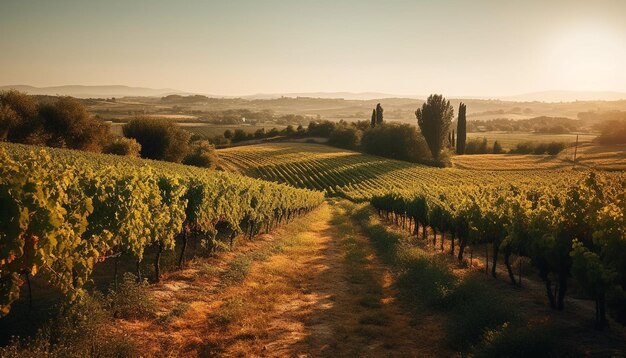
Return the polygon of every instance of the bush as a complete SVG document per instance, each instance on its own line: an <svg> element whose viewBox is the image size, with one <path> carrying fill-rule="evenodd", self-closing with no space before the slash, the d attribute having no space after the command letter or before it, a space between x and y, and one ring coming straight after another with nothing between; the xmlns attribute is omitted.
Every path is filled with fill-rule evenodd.
<svg viewBox="0 0 626 358"><path fill-rule="evenodd" d="M505 324L498 328L487 331L483 338L483 342L475 348L474 357L486 358L511 357L532 357L536 358L547 357L553 357L555 354L555 347L554 330L549 331L543 327L516 327L509 324Z"/></svg>
<svg viewBox="0 0 626 358"><path fill-rule="evenodd" d="M191 135L173 122L168 120L140 117L132 120L123 126L124 137L133 138L141 145L141 157L146 158L180 163L184 157L188 154L189 147L188 143Z"/></svg>
<svg viewBox="0 0 626 358"><path fill-rule="evenodd" d="M214 146L207 141L199 141L192 144L191 149L192 152L183 159L183 164L206 168L214 169L218 162L218 158L217 153Z"/></svg>
<svg viewBox="0 0 626 358"><path fill-rule="evenodd" d="M469 140L466 142L465 153L463 154L486 154L490 152L488 146L488 142L486 138L478 139L480 138L474 138Z"/></svg>
<svg viewBox="0 0 626 358"><path fill-rule="evenodd" d="M112 139L109 143L105 145L103 149L103 153L110 154L126 156L138 157L140 154L141 146L135 139L122 137L117 137Z"/></svg>
<svg viewBox="0 0 626 358"><path fill-rule="evenodd" d="M345 127L341 126L334 130L330 135L329 139L328 144L334 146L341 148L351 149L355 149L359 146L360 142L361 132L355 128Z"/></svg>
<svg viewBox="0 0 626 358"><path fill-rule="evenodd" d="M364 152L371 154L389 158L414 162L419 162L431 159L430 153L427 145L423 137L417 132L416 128L407 124L386 123L367 130L363 133L361 141L361 146Z"/></svg>
<svg viewBox="0 0 626 358"><path fill-rule="evenodd" d="M516 319L506 302L501 293L497 292L495 288L482 282L482 278L475 275L464 279L447 298L444 306L452 308L447 323L447 330L450 343L455 349L466 349L478 342L487 331L501 326L506 323Z"/></svg>
<svg viewBox="0 0 626 358"><path fill-rule="evenodd" d="M545 143L538 143L534 146L533 150L533 154L540 155L545 154L547 150L547 144Z"/></svg>
<svg viewBox="0 0 626 358"><path fill-rule="evenodd" d="M515 148L511 149L510 152L512 154L529 154L533 153L534 149L534 144L531 142L522 142L517 144Z"/></svg>
<svg viewBox="0 0 626 358"><path fill-rule="evenodd" d="M116 291L111 289L107 297L111 306L114 317L127 319L130 318L153 317L155 314L153 302L148 290L148 284L146 280L138 282L137 277L131 273L128 272L123 275L123 280Z"/></svg>
<svg viewBox="0 0 626 358"><path fill-rule="evenodd" d="M39 330L35 336L22 340L15 338L7 345L0 348L0 357L19 357L23 358L48 357L126 357L139 355L136 348L126 337L111 333L103 327L109 323L109 314L105 309L106 304L102 295L96 293L92 295L85 295L72 304L61 309L58 316Z"/></svg>
<svg viewBox="0 0 626 358"><path fill-rule="evenodd" d="M546 150L548 155L556 155L566 148L564 147L566 147L565 143L559 142L552 142L547 145L547 149Z"/></svg>
<svg viewBox="0 0 626 358"><path fill-rule="evenodd" d="M446 301L445 301L455 283L456 278L444 260L438 257L421 254L416 250L407 249L399 250L399 265L404 269L398 278L398 284L411 301L416 301L432 307L442 307Z"/></svg>
<svg viewBox="0 0 626 358"><path fill-rule="evenodd" d="M544 143L542 142L538 143L530 142L521 142L516 145L516 147L509 151L512 154L530 154L541 155L546 154L555 155L559 153L566 147L565 143L559 142Z"/></svg>

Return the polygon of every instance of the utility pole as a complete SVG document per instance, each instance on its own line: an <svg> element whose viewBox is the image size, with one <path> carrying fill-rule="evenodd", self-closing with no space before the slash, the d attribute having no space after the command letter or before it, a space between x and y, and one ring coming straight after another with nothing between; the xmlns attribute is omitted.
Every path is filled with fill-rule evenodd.
<svg viewBox="0 0 626 358"><path fill-rule="evenodd" d="M579 135L577 135L576 138L575 148L573 162L573 169L577 168L576 167L577 148L579 139Z"/></svg>

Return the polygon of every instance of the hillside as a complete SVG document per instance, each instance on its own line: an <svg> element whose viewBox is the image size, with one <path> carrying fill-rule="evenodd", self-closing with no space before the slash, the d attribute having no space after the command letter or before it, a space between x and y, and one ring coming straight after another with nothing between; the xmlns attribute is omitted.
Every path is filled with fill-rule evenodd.
<svg viewBox="0 0 626 358"><path fill-rule="evenodd" d="M290 184L296 187L323 190L328 194L342 196L356 201L369 200L372 196L394 190L408 190L413 187L444 186L455 186L465 181L485 186L505 182L511 183L532 181L540 185L548 185L558 177L579 178L585 174L579 171L572 171L570 166L556 166L556 170L550 166L543 166L544 170L528 165L522 170L475 170L448 168L443 169L378 157L316 144L290 143L272 143L223 149L218 151L224 168L231 171L240 172L252 177ZM501 156L501 161L507 161L508 156ZM466 160L471 161L473 156L466 156Z"/></svg>

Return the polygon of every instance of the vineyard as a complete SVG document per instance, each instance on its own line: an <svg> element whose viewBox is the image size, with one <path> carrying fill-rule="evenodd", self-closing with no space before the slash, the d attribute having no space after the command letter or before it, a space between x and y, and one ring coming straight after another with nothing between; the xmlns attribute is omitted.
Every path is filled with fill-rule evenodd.
<svg viewBox="0 0 626 358"><path fill-rule="evenodd" d="M164 250L173 250L176 245L181 245L180 265L185 261L185 248L190 240L197 240L209 248L224 244L217 240L218 228L227 227L231 240L238 235L252 236L263 230L268 230L309 211L323 201L323 194L235 175L168 163L57 149L49 149L2 143L0 147L0 198L2 214L0 218L0 314L6 315L14 301L19 298L20 287L33 276L43 277L50 285L61 290L71 302L82 295L95 265L109 258L127 255L141 263L147 247L156 247L155 270L158 282L160 256Z"/></svg>
<svg viewBox="0 0 626 358"><path fill-rule="evenodd" d="M256 177L324 191L329 195L343 196L355 201L369 201L382 216L425 240L428 229L432 232L434 246L439 236L441 251L448 239L450 253L462 261L467 245L485 245L487 265L491 259L491 274L496 277L496 266L501 254L512 284L518 285L511 264L512 255L529 258L543 280L550 305L556 309L563 309L569 276L573 276L588 294L596 300L596 319L599 326L606 323L606 296L621 297L626 286L626 247L623 239L626 235L626 175L622 172L592 172L565 170L521 170L499 171L438 169L315 145L272 144L229 149L220 151L225 167Z"/></svg>
<svg viewBox="0 0 626 358"><path fill-rule="evenodd" d="M462 183L486 186L507 183L538 186L553 185L568 185L585 176L583 172L568 170L516 170L504 171L445 169L434 168L422 165L388 159L330 147L322 145L304 144L275 143L222 149L219 153L224 169L242 173L252 177L289 184L296 187L324 191L331 196L342 196L354 201L368 201L373 196L397 190L422 190L426 188L431 191L438 187L457 186Z"/></svg>

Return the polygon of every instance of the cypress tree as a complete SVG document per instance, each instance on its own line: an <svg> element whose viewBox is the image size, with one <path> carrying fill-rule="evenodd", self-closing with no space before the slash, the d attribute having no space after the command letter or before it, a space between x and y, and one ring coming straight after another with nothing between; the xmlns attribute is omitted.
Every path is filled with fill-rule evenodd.
<svg viewBox="0 0 626 358"><path fill-rule="evenodd" d="M371 120L370 126L373 128L376 126L376 109L373 109Z"/></svg>
<svg viewBox="0 0 626 358"><path fill-rule="evenodd" d="M383 123L383 109L380 103L378 103L376 107L375 113L376 115L376 125L382 125Z"/></svg>
<svg viewBox="0 0 626 358"><path fill-rule="evenodd" d="M466 104L460 103L458 116L457 129L457 143L456 147L457 151L457 154L465 154L466 138Z"/></svg>
<svg viewBox="0 0 626 358"><path fill-rule="evenodd" d="M452 133L451 144L452 148L455 148L456 144L455 137L455 131L453 128Z"/></svg>

